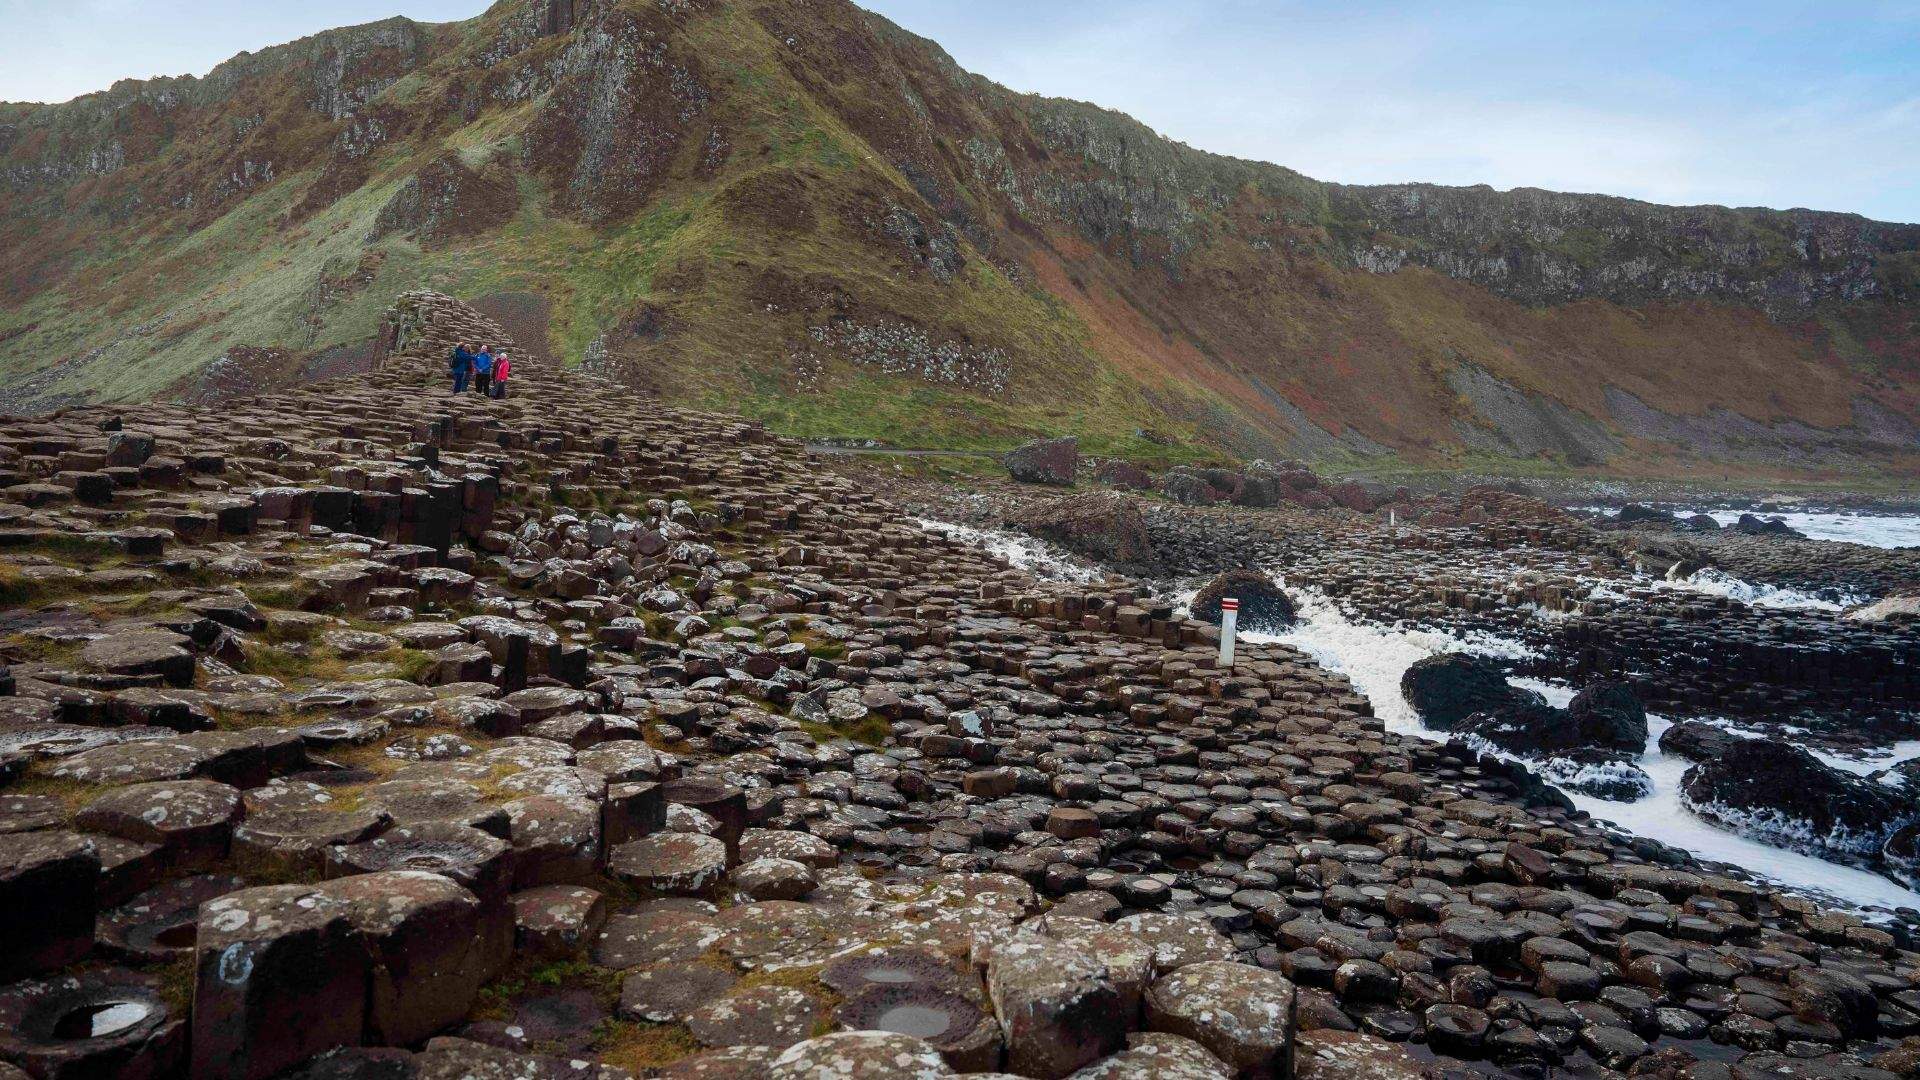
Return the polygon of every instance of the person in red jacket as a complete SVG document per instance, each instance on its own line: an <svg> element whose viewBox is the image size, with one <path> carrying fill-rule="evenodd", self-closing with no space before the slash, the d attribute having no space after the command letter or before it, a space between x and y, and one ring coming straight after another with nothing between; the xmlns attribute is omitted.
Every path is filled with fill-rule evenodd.
<svg viewBox="0 0 1920 1080"><path fill-rule="evenodd" d="M496 399L504 399L511 365L508 355L503 351L493 358L491 396Z"/></svg>

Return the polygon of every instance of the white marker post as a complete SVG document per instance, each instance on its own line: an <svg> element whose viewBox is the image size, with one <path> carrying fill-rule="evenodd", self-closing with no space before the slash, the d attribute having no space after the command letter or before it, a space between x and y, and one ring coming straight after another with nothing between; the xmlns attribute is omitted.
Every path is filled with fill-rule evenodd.
<svg viewBox="0 0 1920 1080"><path fill-rule="evenodd" d="M1239 600L1230 597L1221 599L1222 616L1219 661L1222 669L1231 670L1234 663L1235 636L1237 629L1237 615L1240 604Z"/></svg>

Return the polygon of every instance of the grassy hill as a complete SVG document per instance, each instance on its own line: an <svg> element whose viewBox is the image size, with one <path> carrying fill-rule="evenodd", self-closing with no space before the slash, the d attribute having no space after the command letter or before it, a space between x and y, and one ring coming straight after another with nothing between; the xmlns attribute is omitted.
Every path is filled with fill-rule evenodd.
<svg viewBox="0 0 1920 1080"><path fill-rule="evenodd" d="M1039 433L1078 432L1091 450L1165 460L1209 456L1310 456L1341 467L1491 467L1645 473L1912 474L1920 464L1920 228L1816 212L1678 208L1544 191L1326 185L1280 167L1205 155L1095 106L1020 95L960 70L939 48L847 3L791 0L506 0L470 22L432 26L391 19L237 57L205 77L128 82L60 106L0 105L0 408L192 394L222 357L286 381L366 362L380 313L398 290L427 285L482 304L552 361L590 364L674 400L747 412L795 434L928 447L999 448Z"/></svg>

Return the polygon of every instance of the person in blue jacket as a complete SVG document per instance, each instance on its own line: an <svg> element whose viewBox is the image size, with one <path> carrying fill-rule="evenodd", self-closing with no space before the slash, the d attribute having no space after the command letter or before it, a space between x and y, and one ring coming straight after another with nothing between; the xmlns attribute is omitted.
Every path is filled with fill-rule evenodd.
<svg viewBox="0 0 1920 1080"><path fill-rule="evenodd" d="M483 344L478 353L473 356L473 367L476 389L481 396L489 397L494 361L490 344Z"/></svg>
<svg viewBox="0 0 1920 1080"><path fill-rule="evenodd" d="M465 344L461 343L455 346L449 361L449 370L452 380L452 391L456 394L464 392L474 371L474 357Z"/></svg>

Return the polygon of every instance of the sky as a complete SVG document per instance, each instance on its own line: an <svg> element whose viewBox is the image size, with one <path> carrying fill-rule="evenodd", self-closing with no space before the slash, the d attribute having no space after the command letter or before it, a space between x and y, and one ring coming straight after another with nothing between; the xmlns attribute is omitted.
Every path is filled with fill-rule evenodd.
<svg viewBox="0 0 1920 1080"><path fill-rule="evenodd" d="M1612 193L1656 201L1844 210L1890 220L1920 222L1920 3L1670 2L1389 2L1385 0L870 0L864 5L945 46L960 64L1014 89L1090 101L1131 114L1166 135L1205 150L1283 164L1315 178L1356 183L1422 181ZM203 72L225 57L335 26L400 14L431 21L466 17L480 10L478 0L342 0L294 5L267 0L32 0L0 0L0 24L12 45L0 70L0 100L61 100L127 77Z"/></svg>

